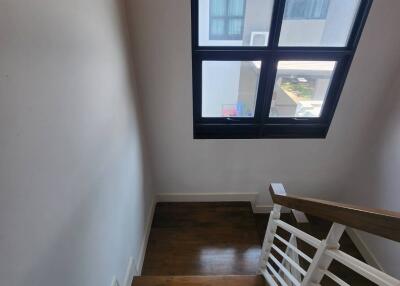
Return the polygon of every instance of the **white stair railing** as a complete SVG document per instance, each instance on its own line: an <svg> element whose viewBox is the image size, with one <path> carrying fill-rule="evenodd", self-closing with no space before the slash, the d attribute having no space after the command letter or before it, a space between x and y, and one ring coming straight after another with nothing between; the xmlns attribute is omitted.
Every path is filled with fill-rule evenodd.
<svg viewBox="0 0 400 286"><path fill-rule="evenodd" d="M347 227L343 224L334 222L326 238L322 240L320 240L301 230L290 225L280 219L282 206L281 204L276 203L276 201L285 202L285 207L294 208L294 205L299 207L301 211L315 215L321 214L320 210L316 211L317 208L326 205L334 205L334 203L301 198L289 197L285 201L286 193L282 184L271 184L270 191L274 201L273 209L270 215L262 249L259 266L260 272L271 286L315 286L320 285L322 279L326 276L341 286L346 286L350 285L337 275L331 273L328 269L334 259L379 286L400 286L400 280L393 277L347 254L340 250L339 240ZM301 240L316 249L314 256L310 257L298 248L297 243L297 239ZM336 204L335 207L342 208L343 213L349 213L353 212L358 215L363 214L364 209L358 209L348 206ZM290 234L290 239L286 240L276 233L279 227ZM329 209L327 209L327 214L320 215L320 217L329 216L340 221L342 220L337 213L329 214ZM301 266L299 262L300 257L310 265L306 269ZM372 218L371 223L375 222L374 218L380 219L379 215L384 216L390 212L377 213L376 217ZM395 219L400 219L400 214L396 213L391 213L390 220ZM398 236L391 238L386 234L385 237L398 241ZM279 244L285 246L285 249L279 248ZM371 210L365 210L366 213L371 214ZM357 223L353 223L352 227L357 227ZM396 225L395 233L400 225ZM377 235L377 230L373 229ZM369 225L368 230L372 229ZM275 256L278 254L280 259ZM309 207L309 211L305 210Z"/></svg>

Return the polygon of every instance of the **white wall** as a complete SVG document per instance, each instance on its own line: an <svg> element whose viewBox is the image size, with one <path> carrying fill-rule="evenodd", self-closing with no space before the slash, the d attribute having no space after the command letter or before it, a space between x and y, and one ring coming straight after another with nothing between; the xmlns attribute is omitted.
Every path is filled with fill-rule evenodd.
<svg viewBox="0 0 400 286"><path fill-rule="evenodd" d="M0 265L0 285L16 286L27 285L37 286L50 285L82 285L89 286L110 285L113 274L122 283L130 255L137 259L143 234L145 218L148 214L150 195L143 157L137 115L130 76L128 55L122 12L125 8L116 0L0 0Z"/></svg>
<svg viewBox="0 0 400 286"><path fill-rule="evenodd" d="M400 40L398 36L400 1L395 0L375 1L328 136L326 140L193 140L192 110L191 42L190 1L174 0L165 1L149 0L130 0L130 27L133 35L135 64L141 67L137 74L139 93L142 98L148 135L156 191L162 193L226 193L263 192L270 181L281 181L286 184L290 193L327 198L338 198L343 184L343 179L354 166L353 154L361 145L365 144L363 134L369 134L364 122L378 106L382 92L391 81L399 62Z"/></svg>
<svg viewBox="0 0 400 286"><path fill-rule="evenodd" d="M397 64L397 70L392 71L392 75L386 85L371 102L375 103L376 108L365 111L369 115L360 127L365 130L360 140L364 143L353 153L354 166L343 180L346 184L340 196L342 201L349 202L369 207L380 208L400 212L399 170L400 164L400 153L398 147L400 143L400 116L400 67L397 59L393 58ZM385 271L400 279L399 267L400 263L400 244L365 233L360 233L362 239ZM389 5L382 5L382 12L390 18L394 15L399 8L394 8L391 1ZM380 40L381 46L389 46L393 39L394 35L385 34ZM388 27L397 27L399 23L393 19L384 24ZM373 29L375 35L383 34L378 26ZM399 35L395 36L396 42L400 41ZM372 9L372 15L376 14L377 9ZM365 65L365 69L370 69L370 66ZM375 1L375 6L381 2ZM374 51L381 52L376 47ZM394 45L393 50L399 48Z"/></svg>
<svg viewBox="0 0 400 286"><path fill-rule="evenodd" d="M372 114L369 124L369 132L374 135L372 140L359 151L357 157L359 164L348 176L348 185L343 195L344 200L370 207L379 208L400 212L400 180L399 176L400 162L400 68L393 83L382 94L381 98L384 99L378 111ZM400 244L368 234L362 232L362 238L383 268L384 270L400 279L400 273L399 269L400 261Z"/></svg>

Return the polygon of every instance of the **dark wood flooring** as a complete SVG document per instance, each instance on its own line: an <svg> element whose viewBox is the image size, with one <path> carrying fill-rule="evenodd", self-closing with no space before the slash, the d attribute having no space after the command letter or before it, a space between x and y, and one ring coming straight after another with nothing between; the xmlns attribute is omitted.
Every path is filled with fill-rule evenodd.
<svg viewBox="0 0 400 286"><path fill-rule="evenodd" d="M156 208L143 268L142 275L225 275L236 274L243 275L256 273L257 265L261 246L254 217L249 203L159 203Z"/></svg>
<svg viewBox="0 0 400 286"><path fill-rule="evenodd" d="M221 286L225 285L234 286L267 286L267 284L262 276L252 275L254 276L147 276L135 277L132 285L139 286Z"/></svg>
<svg viewBox="0 0 400 286"><path fill-rule="evenodd" d="M147 248L142 275L147 276L151 275L159 276L164 275L168 276L179 275L183 276L200 275L252 275L256 274L261 247L268 219L268 214L253 214L250 203L244 202L232 202L230 203L158 203L156 209ZM327 235L330 225L329 223L313 217L309 217L311 224L297 225L290 214L282 214L283 220L321 239ZM333 273L339 274L345 281L352 285L374 285L338 263L333 263L330 269ZM362 259L360 254L346 233L341 240L341 249L357 258ZM311 256L316 252L313 248L298 240L299 248ZM336 285L328 278L324 278L322 285ZM283 237L288 237L287 233L279 229L279 234ZM300 261L303 267L308 268L306 261Z"/></svg>

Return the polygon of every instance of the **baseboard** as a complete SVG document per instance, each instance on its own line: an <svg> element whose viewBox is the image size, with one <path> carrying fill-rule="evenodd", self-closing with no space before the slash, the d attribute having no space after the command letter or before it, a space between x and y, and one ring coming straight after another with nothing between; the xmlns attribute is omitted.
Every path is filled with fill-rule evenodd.
<svg viewBox="0 0 400 286"><path fill-rule="evenodd" d="M270 213L272 211L273 207L272 205L258 205L254 203L252 203L252 207L253 213L259 214Z"/></svg>
<svg viewBox="0 0 400 286"><path fill-rule="evenodd" d="M130 257L128 262L128 266L126 272L124 280L124 282L123 286L130 286L132 285L133 277L138 275L135 263L133 257Z"/></svg>
<svg viewBox="0 0 400 286"><path fill-rule="evenodd" d="M273 209L273 205L268 205L258 204L252 203L252 207L253 213L259 214L263 214L270 213ZM281 208L281 213L290 213L291 211L291 209L284 207Z"/></svg>
<svg viewBox="0 0 400 286"><path fill-rule="evenodd" d="M146 222L145 231L142 240L142 242L137 263L137 275L141 275L142 270L145 256L149 237L150 233L156 205L157 201L157 197L153 196L148 216Z"/></svg>
<svg viewBox="0 0 400 286"><path fill-rule="evenodd" d="M270 213L273 207L274 206L265 204L257 204L256 201L258 193L160 193L156 195L156 201L159 202L250 202L252 207L253 213ZM291 211L289 209L283 207L282 212L286 213Z"/></svg>
<svg viewBox="0 0 400 286"><path fill-rule="evenodd" d="M256 193L159 193L157 196L157 201L160 202L218 202L247 201L252 203L255 202L256 198L258 194Z"/></svg>
<svg viewBox="0 0 400 286"><path fill-rule="evenodd" d="M114 276L111 283L111 286L119 286L117 278Z"/></svg>
<svg viewBox="0 0 400 286"><path fill-rule="evenodd" d="M360 253L367 263L368 264L384 272L384 269L375 256L368 247L358 232L358 231L352 228L346 227L346 231L352 241Z"/></svg>

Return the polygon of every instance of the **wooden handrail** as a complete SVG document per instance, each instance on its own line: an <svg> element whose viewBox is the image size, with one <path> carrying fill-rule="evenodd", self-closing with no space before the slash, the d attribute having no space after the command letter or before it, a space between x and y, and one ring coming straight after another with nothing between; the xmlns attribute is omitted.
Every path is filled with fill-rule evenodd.
<svg viewBox="0 0 400 286"><path fill-rule="evenodd" d="M279 184L270 184L270 192L273 202L276 204L300 211L329 221L338 223L392 240L400 242L400 212L396 212L378 209L367 208L351 205L315 199L292 196L287 196L282 193L283 186Z"/></svg>

